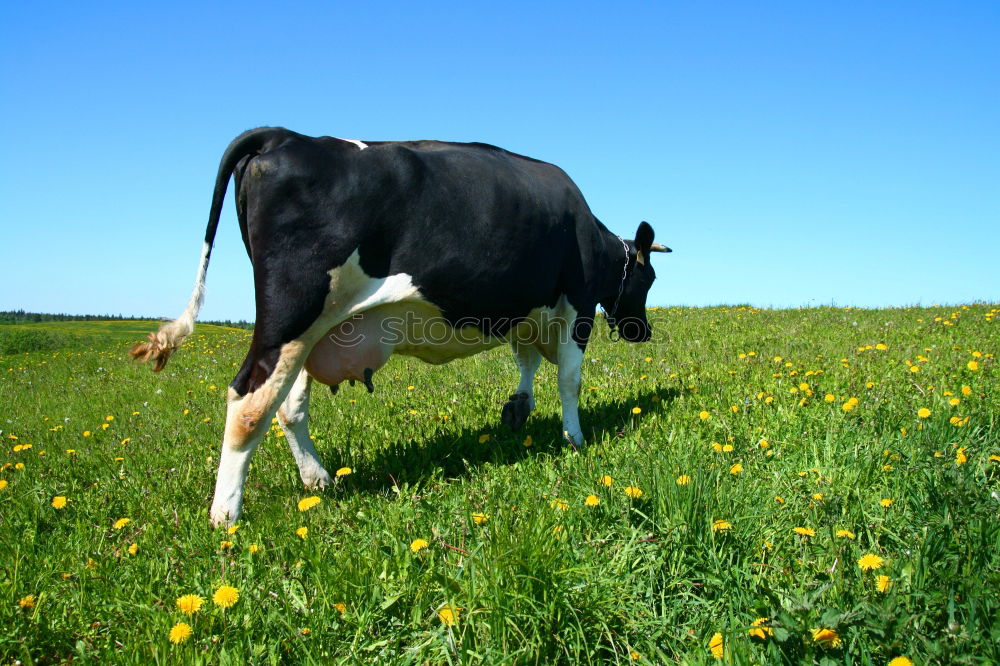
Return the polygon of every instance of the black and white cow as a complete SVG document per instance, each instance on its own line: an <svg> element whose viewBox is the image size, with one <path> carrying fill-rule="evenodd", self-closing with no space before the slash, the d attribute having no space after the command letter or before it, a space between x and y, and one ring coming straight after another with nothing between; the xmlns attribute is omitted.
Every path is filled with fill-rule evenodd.
<svg viewBox="0 0 1000 666"><path fill-rule="evenodd" d="M229 390L226 423L211 518L215 525L233 524L240 515L244 485L250 459L276 412L306 486L321 487L331 481L308 436L307 421L310 382L314 379L335 389L343 380L361 381L372 391L372 375L395 353L411 355L437 365L508 342L520 370L520 384L502 411L502 421L517 429L534 407L533 378L542 357L557 365L565 437L578 446L584 442L578 414L581 362L599 304L609 313L609 323L626 341L643 342L652 335L645 313L646 295L655 277L649 253L671 251L655 242L652 227L641 222L634 241L620 239L595 218L577 187L560 168L488 145L438 142L369 142L305 136L280 128L261 128L243 133L226 149L219 167L195 289L185 312L131 351L136 360L153 360L157 372L191 331L203 300L205 276L228 182L234 176L239 226L253 267L257 315L250 349Z"/></svg>

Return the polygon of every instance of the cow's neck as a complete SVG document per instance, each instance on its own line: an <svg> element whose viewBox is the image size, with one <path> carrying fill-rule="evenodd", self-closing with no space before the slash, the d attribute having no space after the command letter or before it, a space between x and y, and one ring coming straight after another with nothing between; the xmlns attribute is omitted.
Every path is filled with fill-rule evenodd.
<svg viewBox="0 0 1000 666"><path fill-rule="evenodd" d="M627 242L620 237L605 228L603 232L603 242L604 250L601 255L604 265L600 267L596 274L600 283L596 293L600 295L599 302L607 308L614 308L623 287L623 279L628 253Z"/></svg>

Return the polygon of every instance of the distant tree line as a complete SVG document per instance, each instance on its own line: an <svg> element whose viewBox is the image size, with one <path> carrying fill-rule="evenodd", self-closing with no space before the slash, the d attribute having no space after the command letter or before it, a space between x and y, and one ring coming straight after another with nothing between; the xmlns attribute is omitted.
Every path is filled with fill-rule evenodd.
<svg viewBox="0 0 1000 666"><path fill-rule="evenodd" d="M149 320L149 317L142 317L106 314L102 315L79 315L27 312L23 310L0 311L0 325L4 325L64 321L126 321ZM228 320L199 320L199 323L246 329L253 329L255 323L242 320L234 321Z"/></svg>

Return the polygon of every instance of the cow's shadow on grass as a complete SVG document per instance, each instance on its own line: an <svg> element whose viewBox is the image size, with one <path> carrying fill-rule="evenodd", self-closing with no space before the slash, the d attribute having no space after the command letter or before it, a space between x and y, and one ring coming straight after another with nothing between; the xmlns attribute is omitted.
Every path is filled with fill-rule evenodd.
<svg viewBox="0 0 1000 666"><path fill-rule="evenodd" d="M339 492L346 494L381 492L399 484L420 484L432 478L452 479L465 477L484 464L510 464L539 454L557 456L573 450L572 446L562 438L561 412L540 415L537 409L517 433L499 422L500 409L495 410L496 421L483 427L471 427L460 429L442 429L437 435L427 438L394 442L373 456L371 474L354 474ZM586 403L581 399L580 418L587 445L624 436L651 414L669 412L673 402L681 395L677 389L658 389L632 394L616 400L601 399ZM643 412L633 416L631 409L639 405ZM488 441L480 442L482 434L490 434ZM525 446L524 441L531 436L531 446Z"/></svg>

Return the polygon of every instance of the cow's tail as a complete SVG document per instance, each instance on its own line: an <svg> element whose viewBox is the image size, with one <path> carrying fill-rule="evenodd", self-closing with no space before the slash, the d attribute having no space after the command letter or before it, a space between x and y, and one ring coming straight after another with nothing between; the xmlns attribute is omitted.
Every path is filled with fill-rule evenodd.
<svg viewBox="0 0 1000 666"><path fill-rule="evenodd" d="M259 153L269 137L273 136L276 130L269 128L261 128L246 132L235 139L226 150L220 163L215 184L209 218L193 291L187 306L178 318L164 324L154 333L149 333L147 342L136 344L129 352L135 360L142 362L152 361L154 373L162 370L172 354L194 330L195 322L204 300L206 274L229 180L237 164L242 158Z"/></svg>

